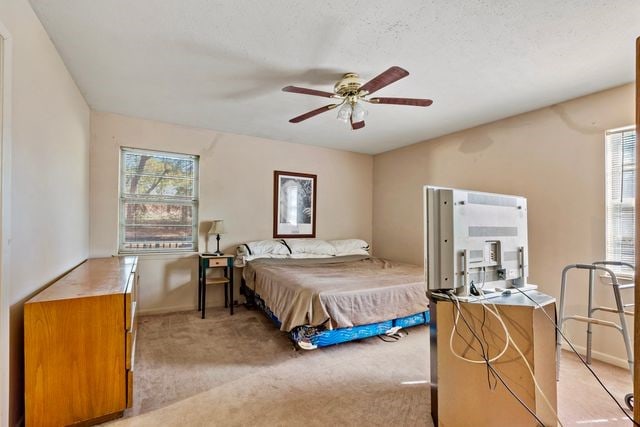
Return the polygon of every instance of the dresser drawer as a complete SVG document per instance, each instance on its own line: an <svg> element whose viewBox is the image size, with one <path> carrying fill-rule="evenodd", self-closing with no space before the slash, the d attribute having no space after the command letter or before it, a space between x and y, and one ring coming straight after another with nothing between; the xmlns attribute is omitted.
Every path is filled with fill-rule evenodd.
<svg viewBox="0 0 640 427"><path fill-rule="evenodd" d="M126 333L126 353L125 366L127 370L133 369L134 362L135 356L135 348L137 335L137 331L135 329Z"/></svg>
<svg viewBox="0 0 640 427"><path fill-rule="evenodd" d="M136 351L137 333L135 329L135 323L134 326L134 330L126 333L126 339L126 407L129 408L133 407L134 385L135 352Z"/></svg>
<svg viewBox="0 0 640 427"><path fill-rule="evenodd" d="M134 375L134 374L132 370L128 370L126 378L127 386L126 407L130 409L133 405Z"/></svg>
<svg viewBox="0 0 640 427"><path fill-rule="evenodd" d="M209 258L208 261L208 266L211 267L226 267L227 265L227 258Z"/></svg>
<svg viewBox="0 0 640 427"><path fill-rule="evenodd" d="M125 325L125 330L128 331L132 331L136 329L137 321L137 302L134 301L131 305L130 309L128 312L127 318L127 322Z"/></svg>
<svg viewBox="0 0 640 427"><path fill-rule="evenodd" d="M134 319L137 306L137 295L138 277L135 272L130 275L127 285L125 295L125 330L130 330Z"/></svg>

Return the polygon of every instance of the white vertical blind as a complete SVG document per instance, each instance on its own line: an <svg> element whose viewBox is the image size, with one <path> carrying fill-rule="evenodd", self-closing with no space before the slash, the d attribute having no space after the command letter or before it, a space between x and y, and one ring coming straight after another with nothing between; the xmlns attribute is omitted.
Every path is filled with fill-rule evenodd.
<svg viewBox="0 0 640 427"><path fill-rule="evenodd" d="M635 263L635 187L636 165L636 132L635 127L627 127L606 132L606 254L607 260Z"/></svg>

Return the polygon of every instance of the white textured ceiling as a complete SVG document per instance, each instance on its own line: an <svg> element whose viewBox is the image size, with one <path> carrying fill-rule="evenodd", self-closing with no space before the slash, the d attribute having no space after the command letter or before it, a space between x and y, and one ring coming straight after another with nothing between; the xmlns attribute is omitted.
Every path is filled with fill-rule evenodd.
<svg viewBox="0 0 640 427"><path fill-rule="evenodd" d="M347 1L240 0L228 1L199 0L30 0L92 109L241 134L368 153L378 153L632 81L634 79L635 37L640 35L640 2L636 0L463 0ZM371 104L365 129L354 131L335 118L335 110L297 124L288 124L288 119L329 103L323 98L280 92L288 84L330 91L343 72L354 71L367 80L392 65L402 66L412 75L378 92L378 96L430 97L435 103L427 108Z"/></svg>

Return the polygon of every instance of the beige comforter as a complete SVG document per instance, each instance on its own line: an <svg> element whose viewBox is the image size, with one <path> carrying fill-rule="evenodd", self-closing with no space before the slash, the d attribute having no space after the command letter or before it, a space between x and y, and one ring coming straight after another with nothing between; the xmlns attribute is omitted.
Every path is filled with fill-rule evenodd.
<svg viewBox="0 0 640 427"><path fill-rule="evenodd" d="M249 262L243 273L247 286L259 295L282 323L281 330L288 331L299 325L324 325L329 328L341 328L373 323L406 316L428 310L428 300L425 293L423 269L414 265L394 263L381 259L358 255L316 259L256 259Z"/></svg>

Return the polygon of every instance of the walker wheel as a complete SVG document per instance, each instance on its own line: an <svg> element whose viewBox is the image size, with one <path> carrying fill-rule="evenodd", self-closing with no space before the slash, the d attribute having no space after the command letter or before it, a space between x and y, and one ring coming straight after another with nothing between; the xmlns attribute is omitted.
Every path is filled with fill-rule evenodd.
<svg viewBox="0 0 640 427"><path fill-rule="evenodd" d="M634 402L633 393L630 393L626 395L624 399L626 404L630 410L633 410L633 406Z"/></svg>

